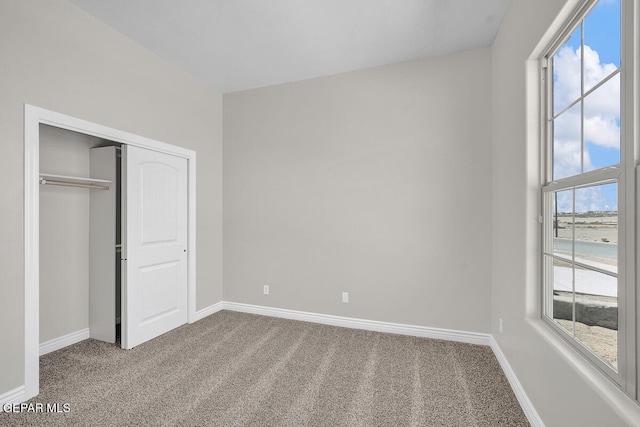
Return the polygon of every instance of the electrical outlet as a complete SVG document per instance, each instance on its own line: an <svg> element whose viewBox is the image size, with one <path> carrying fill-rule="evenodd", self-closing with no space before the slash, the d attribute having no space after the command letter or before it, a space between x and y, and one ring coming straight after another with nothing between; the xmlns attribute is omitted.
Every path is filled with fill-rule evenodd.
<svg viewBox="0 0 640 427"><path fill-rule="evenodd" d="M263 290L264 295L269 295L269 285L264 285Z"/></svg>
<svg viewBox="0 0 640 427"><path fill-rule="evenodd" d="M499 333L502 334L503 332L503 319L501 318L499 318Z"/></svg>
<svg viewBox="0 0 640 427"><path fill-rule="evenodd" d="M342 302L344 303L348 303L349 301L349 293L347 292L342 292Z"/></svg>

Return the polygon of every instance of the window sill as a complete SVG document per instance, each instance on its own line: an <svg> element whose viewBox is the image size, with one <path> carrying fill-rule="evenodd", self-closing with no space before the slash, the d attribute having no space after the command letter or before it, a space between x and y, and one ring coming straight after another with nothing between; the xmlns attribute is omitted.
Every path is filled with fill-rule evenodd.
<svg viewBox="0 0 640 427"><path fill-rule="evenodd" d="M636 425L640 415L640 402L635 401L630 397L613 381L605 374L597 368L567 342L555 331L540 318L527 319L527 322L535 332L549 344L569 366L573 368L579 378L584 379L586 384L629 425Z"/></svg>

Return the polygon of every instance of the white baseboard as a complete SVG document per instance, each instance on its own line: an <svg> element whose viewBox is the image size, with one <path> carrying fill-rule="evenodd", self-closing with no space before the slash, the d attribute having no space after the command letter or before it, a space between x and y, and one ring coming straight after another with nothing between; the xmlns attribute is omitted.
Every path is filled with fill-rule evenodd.
<svg viewBox="0 0 640 427"><path fill-rule="evenodd" d="M19 387L4 393L0 395L0 412L3 412L2 407L5 404L21 403L27 400L26 395L25 386L19 386Z"/></svg>
<svg viewBox="0 0 640 427"><path fill-rule="evenodd" d="M87 328L82 330L71 333L48 341L40 344L39 349L39 355L41 356L57 350L90 338L90 332L89 328Z"/></svg>
<svg viewBox="0 0 640 427"><path fill-rule="evenodd" d="M535 427L544 427L544 423L527 395L522 385L519 381L516 375L494 337L490 336L490 345L499 363L503 370L508 381L530 424Z"/></svg>
<svg viewBox="0 0 640 427"><path fill-rule="evenodd" d="M240 303L226 302L222 303L225 310L235 311L309 322L350 328L405 335L483 345L490 345L490 334L443 329L385 322L307 312L269 307Z"/></svg>
<svg viewBox="0 0 640 427"><path fill-rule="evenodd" d="M220 301L220 302L214 304L210 306L200 310L196 311L194 318L194 322L202 319L210 315L220 311L223 310L224 306L224 302Z"/></svg>

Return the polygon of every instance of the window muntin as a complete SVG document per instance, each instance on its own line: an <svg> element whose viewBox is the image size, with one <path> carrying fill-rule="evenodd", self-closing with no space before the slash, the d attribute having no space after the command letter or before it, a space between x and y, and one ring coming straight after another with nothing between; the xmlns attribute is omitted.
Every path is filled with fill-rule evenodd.
<svg viewBox="0 0 640 427"><path fill-rule="evenodd" d="M621 236L618 221L618 204L622 205L624 164L621 153L621 78L622 74L620 24L620 0L588 1L592 8L580 19L576 20L572 29L547 57L546 81L549 86L545 92L549 98L546 116L548 160L546 166L546 183L543 187L544 203L544 293L543 316L580 351L618 382L623 382L619 373L619 356L624 356L623 347L618 345L625 335L620 334L619 293L622 278L619 274L619 261L625 255L618 246Z"/></svg>

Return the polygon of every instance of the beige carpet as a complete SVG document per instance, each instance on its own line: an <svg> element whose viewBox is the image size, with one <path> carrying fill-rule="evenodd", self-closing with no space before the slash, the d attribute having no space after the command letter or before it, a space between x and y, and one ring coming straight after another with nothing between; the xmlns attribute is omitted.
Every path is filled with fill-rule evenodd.
<svg viewBox="0 0 640 427"><path fill-rule="evenodd" d="M222 311L191 325L186 325L129 351L94 340L88 340L41 357L41 394L30 402L69 404L70 413L0 414L0 425L35 425L58 426L81 425L108 426L131 425L272 426L520 426L528 423L493 354L489 347L348 329L226 311Z"/></svg>

